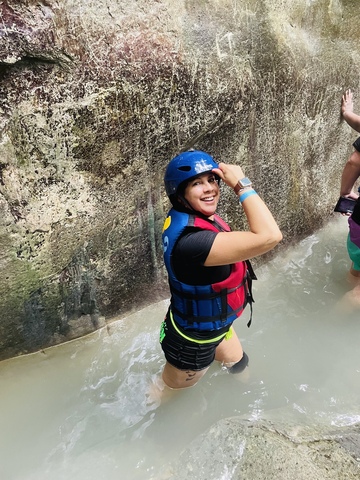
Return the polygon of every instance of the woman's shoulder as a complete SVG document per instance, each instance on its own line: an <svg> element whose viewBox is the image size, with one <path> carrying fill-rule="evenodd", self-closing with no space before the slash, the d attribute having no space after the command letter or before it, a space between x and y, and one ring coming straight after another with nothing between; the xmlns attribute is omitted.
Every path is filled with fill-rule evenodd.
<svg viewBox="0 0 360 480"><path fill-rule="evenodd" d="M216 236L218 232L207 230L200 229L196 227L186 227L180 236L174 248L174 252L190 254L192 256L200 253L209 252Z"/></svg>

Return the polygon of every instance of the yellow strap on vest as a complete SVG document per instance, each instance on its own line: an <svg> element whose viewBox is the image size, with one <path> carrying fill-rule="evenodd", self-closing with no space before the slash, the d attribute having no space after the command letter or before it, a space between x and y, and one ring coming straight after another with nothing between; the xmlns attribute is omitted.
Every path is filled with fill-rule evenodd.
<svg viewBox="0 0 360 480"><path fill-rule="evenodd" d="M233 329L231 326L229 330L227 331L229 332L226 332L225 336L225 340L228 340L232 338L233 334Z"/></svg>
<svg viewBox="0 0 360 480"><path fill-rule="evenodd" d="M231 338L233 334L231 326L228 331L212 339L200 340L189 337L179 330L173 318L173 315L171 309L170 311L170 319L174 328L178 334L187 340L194 343L203 344L211 343L215 342L224 338L227 340Z"/></svg>

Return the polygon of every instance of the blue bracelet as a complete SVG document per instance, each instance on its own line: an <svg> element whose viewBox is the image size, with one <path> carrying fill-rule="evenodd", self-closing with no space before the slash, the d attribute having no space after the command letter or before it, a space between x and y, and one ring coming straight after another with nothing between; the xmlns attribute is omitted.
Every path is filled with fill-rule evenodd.
<svg viewBox="0 0 360 480"><path fill-rule="evenodd" d="M244 192L244 193L240 195L239 199L239 203L242 204L245 199L252 195L257 194L257 193L254 189L250 189Z"/></svg>

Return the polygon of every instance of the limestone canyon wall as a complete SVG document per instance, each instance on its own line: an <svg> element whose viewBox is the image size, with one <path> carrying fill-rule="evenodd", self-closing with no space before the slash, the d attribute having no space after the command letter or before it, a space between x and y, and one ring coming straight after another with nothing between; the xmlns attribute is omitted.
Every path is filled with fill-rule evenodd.
<svg viewBox="0 0 360 480"><path fill-rule="evenodd" d="M340 120L340 98L345 88L353 88L357 99L360 95L358 70L360 51L357 32L360 14L356 0L136 0L1 0L0 9L0 359L30 352L91 332L113 318L168 294L160 241L163 220L168 206L162 183L164 168L171 157L189 146L206 150L218 160L240 163L274 213L284 234L284 245L314 230L329 218L338 195L340 173L356 134ZM244 219L234 195L224 189L221 212L235 228L244 226Z"/></svg>

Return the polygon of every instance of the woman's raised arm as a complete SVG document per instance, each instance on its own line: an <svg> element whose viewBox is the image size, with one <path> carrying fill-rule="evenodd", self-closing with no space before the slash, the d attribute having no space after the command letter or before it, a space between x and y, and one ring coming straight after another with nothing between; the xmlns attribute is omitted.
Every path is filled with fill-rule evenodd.
<svg viewBox="0 0 360 480"><path fill-rule="evenodd" d="M250 188L242 191L239 198L241 203L249 225L249 231L222 232L217 235L207 258L205 262L205 266L211 266L228 264L249 259L265 253L269 251L277 245L282 239L282 234L276 222L267 206L254 190ZM227 185L233 188L237 185L238 180L244 177L241 167L237 165L231 165L220 163L219 168L213 170Z"/></svg>

